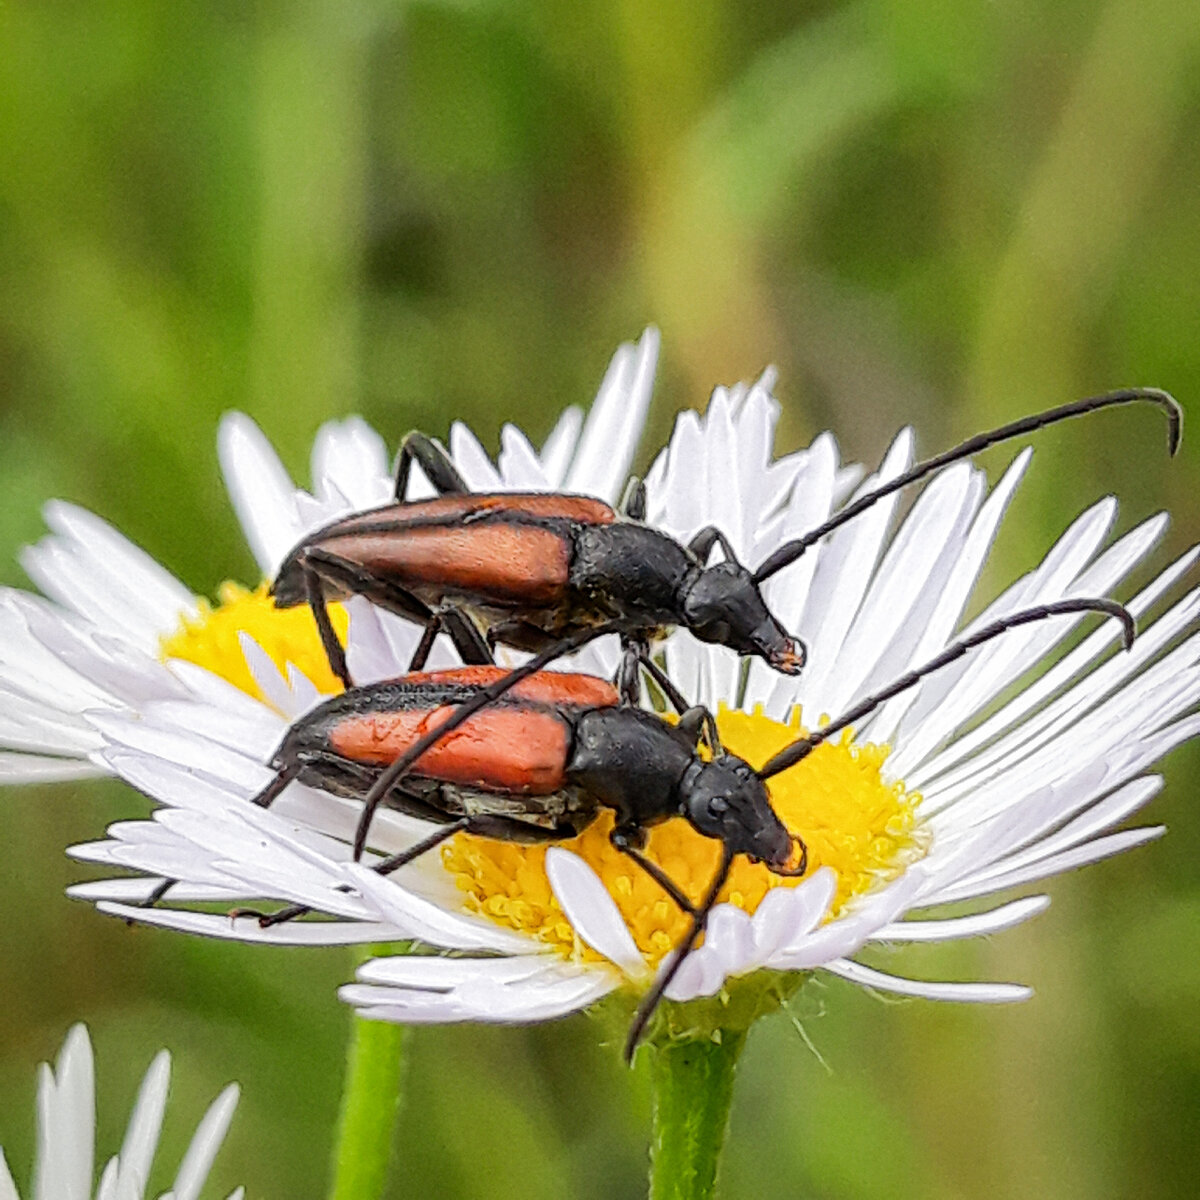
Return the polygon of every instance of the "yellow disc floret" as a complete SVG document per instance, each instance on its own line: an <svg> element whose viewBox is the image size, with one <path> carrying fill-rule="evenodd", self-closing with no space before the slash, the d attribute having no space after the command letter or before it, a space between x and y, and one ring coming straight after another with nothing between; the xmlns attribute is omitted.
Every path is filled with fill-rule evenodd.
<svg viewBox="0 0 1200 1200"><path fill-rule="evenodd" d="M252 591L234 582L223 583L218 591L219 606L214 607L202 599L198 617L185 619L180 630L162 640L161 657L182 659L206 668L259 700L265 699L253 678L242 651L239 636L243 631L252 637L282 673L286 673L288 662L303 672L322 693L341 692L341 684L329 667L311 611L306 605L283 610L275 607L265 584ZM342 604L331 604L328 609L338 638L345 644L349 619Z"/></svg>
<svg viewBox="0 0 1200 1200"><path fill-rule="evenodd" d="M889 747L855 743L848 735L842 741L821 746L803 761L769 781L772 805L789 830L801 836L808 848L808 875L823 866L832 867L839 879L832 909L834 915L853 897L900 874L908 864L923 855L925 842L915 814L920 797L880 776ZM459 835L443 850L443 858L472 910L561 946L566 953L593 953L578 946L574 931L554 899L544 867L546 849ZM654 963L675 947L687 931L688 919L647 874L609 844L612 816L607 813L576 838L562 844L588 861L614 898L640 950ZM645 852L695 901L703 895L720 861L720 844L696 832L685 819L674 818L652 829ZM786 725L760 714L721 709L716 720L725 748L757 766L802 733L799 712ZM752 913L770 888L796 886L801 880L774 875L766 866L738 859L719 898Z"/></svg>

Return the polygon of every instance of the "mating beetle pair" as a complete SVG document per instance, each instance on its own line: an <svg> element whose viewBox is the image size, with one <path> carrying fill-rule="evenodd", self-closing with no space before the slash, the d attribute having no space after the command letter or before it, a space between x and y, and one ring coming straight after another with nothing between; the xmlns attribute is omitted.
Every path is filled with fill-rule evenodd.
<svg viewBox="0 0 1200 1200"><path fill-rule="evenodd" d="M801 760L816 745L930 673L1009 628L1061 613L1100 611L1122 620L1128 645L1134 630L1126 610L1106 600L1074 600L1023 611L986 627L859 704L816 735L796 741L759 770L720 750L709 715L690 709L649 657L648 641L666 626L683 624L700 638L760 657L790 674L800 670L805 652L765 607L759 585L825 535L885 496L989 445L1080 413L1144 399L1167 410L1172 453L1179 442L1179 409L1166 393L1141 389L1107 394L1041 413L971 439L861 497L818 529L780 548L752 574L738 562L719 530L705 529L686 547L642 523L646 497L638 484L628 492L623 520L599 500L555 495L471 495L436 443L412 434L400 454L395 504L343 519L309 536L289 555L273 587L277 605L310 604L334 671L350 686L345 657L326 613L326 601L358 593L425 626L411 669L422 668L436 634L445 629L474 671L431 673L347 692L306 715L290 730L273 763L279 774L257 799L267 805L294 779L365 800L354 855L363 851L372 814L381 801L440 826L429 838L378 867L393 871L461 829L520 842L571 837L607 806L617 813L613 843L640 863L692 917L691 930L639 1010L626 1051L630 1054L670 980L696 941L736 854L761 858L780 875L804 872L803 843L783 827L771 808L763 781ZM695 905L640 851L646 827L677 814L723 844L722 864L704 898ZM539 674L550 661L605 633L618 633L625 645L618 691L586 677ZM652 674L683 716L675 730L636 707L638 663ZM511 673L487 665L496 642L538 651L533 660ZM412 462L418 461L442 497L410 504L402 500ZM717 757L706 763L696 749L704 731ZM706 559L719 542L727 559L711 568ZM293 908L263 920L274 922L303 912ZM527 757L512 757L519 742Z"/></svg>

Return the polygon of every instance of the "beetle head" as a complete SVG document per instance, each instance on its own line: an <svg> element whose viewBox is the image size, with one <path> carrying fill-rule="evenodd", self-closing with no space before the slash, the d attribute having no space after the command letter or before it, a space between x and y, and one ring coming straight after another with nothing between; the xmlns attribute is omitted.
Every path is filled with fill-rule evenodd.
<svg viewBox="0 0 1200 1200"><path fill-rule="evenodd" d="M683 613L688 629L700 640L727 646L741 654L760 657L785 674L798 674L804 665L806 653L803 643L789 635L780 623L768 610L759 588L748 570L738 562L726 560L701 570L692 580L683 597Z"/></svg>
<svg viewBox="0 0 1200 1200"><path fill-rule="evenodd" d="M733 854L744 854L755 860L762 860L773 870L788 874L794 839L772 809L765 784L745 761L733 755L724 754L710 762L696 761L685 776L682 787L682 813L701 834L720 840Z"/></svg>

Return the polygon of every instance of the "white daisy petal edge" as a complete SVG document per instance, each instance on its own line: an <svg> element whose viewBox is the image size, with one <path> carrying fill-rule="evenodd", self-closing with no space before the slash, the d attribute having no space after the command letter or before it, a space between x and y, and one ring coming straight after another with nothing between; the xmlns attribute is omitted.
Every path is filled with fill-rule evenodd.
<svg viewBox="0 0 1200 1200"><path fill-rule="evenodd" d="M92 1046L85 1026L79 1024L68 1032L54 1069L44 1063L39 1071L37 1156L31 1196L53 1200L140 1200L144 1197L162 1125L170 1082L170 1054L164 1050L154 1058L140 1085L120 1152L108 1159L93 1193L96 1113ZM213 1101L197 1128L179 1168L169 1196L176 1200L197 1200L226 1135L240 1096L237 1084L230 1084ZM19 1200L19 1193L5 1159L0 1150L0 1200ZM228 1200L239 1200L243 1193L239 1187Z"/></svg>
<svg viewBox="0 0 1200 1200"><path fill-rule="evenodd" d="M293 784L269 811L248 806L288 720L314 702L313 686L294 669L282 673L245 637L245 658L270 705L259 704L189 664L156 662L146 630L121 640L116 589L74 608L61 561L84 551L48 555L44 578L60 606L16 592L0 597L0 626L18 634L0 656L0 742L43 774L83 764L118 774L162 804L152 820L113 825L106 840L74 848L80 859L183 880L170 898L178 907L137 910L153 884L121 879L80 885L73 893L112 913L211 936L290 944L410 938L469 956L450 965L437 955L374 960L341 995L367 1016L407 1021L540 1020L585 1006L627 980L644 987L649 972L606 888L585 861L559 847L547 855L551 886L579 941L604 957L564 960L538 941L470 913L435 853L384 879L348 859L357 806ZM794 889L774 889L752 916L724 904L714 909L706 941L674 978L668 996L679 1001L716 993L730 979L761 969L829 972L873 988L948 1000L1008 1002L1028 994L1020 985L908 981L853 961L875 943L929 942L999 932L1037 915L1048 902L1039 895L944 917L941 906L976 901L1143 843L1160 830L1117 828L1159 790L1150 765L1200 729L1200 589L1165 605L1198 553L1189 551L1129 601L1142 629L1132 652L1120 652L1117 622L1065 616L1013 632L895 699L858 725L857 738L891 744L883 778L921 793L920 816L930 842L924 859L832 914L837 878L825 867ZM956 638L1004 513L1032 456L1024 450L995 486L967 462L933 477L903 515L891 499L843 527L769 582L768 599L787 626L808 643L808 669L789 679L753 662L746 677L732 653L675 632L663 647L671 677L695 703L762 706L768 715L835 713L934 656ZM751 565L914 459L914 435L902 430L871 480L841 462L831 434L777 461L771 451L779 410L769 373L752 386L718 389L706 414L684 413L647 476L650 520L683 538L714 521ZM449 447L473 487L570 488L617 499L641 429L658 349L656 333L617 351L588 420L568 409L539 453L517 429L505 428L498 465L463 425L453 426ZM390 473L383 443L358 420L324 426L314 450L314 493L296 490L256 427L237 416L222 425L222 462L250 543L267 571L304 531L361 503L387 500ZM1080 514L1037 567L1005 589L966 629L1026 606L1114 592L1145 561L1167 525L1160 515L1109 541L1117 506L1109 497ZM352 603L348 652L358 679L401 674L416 632L358 600ZM262 930L254 922L187 907L210 901L306 904L327 918ZM395 853L423 836L419 823L382 812L371 839L379 854ZM611 671L611 649L588 648L575 667ZM149 620L179 595L160 579ZM58 520L56 538L75 536Z"/></svg>

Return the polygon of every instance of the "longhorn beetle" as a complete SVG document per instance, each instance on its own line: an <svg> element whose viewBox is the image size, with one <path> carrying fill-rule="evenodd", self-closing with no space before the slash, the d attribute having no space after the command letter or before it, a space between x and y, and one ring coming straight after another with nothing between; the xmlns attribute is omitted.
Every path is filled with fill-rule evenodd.
<svg viewBox="0 0 1200 1200"><path fill-rule="evenodd" d="M855 706L819 731L794 741L758 770L722 749L706 709L686 709L675 727L640 707L619 704L616 688L592 676L542 671L548 650L515 670L481 666L420 674L350 690L314 708L291 726L271 762L277 774L253 801L268 807L293 780L365 802L353 849L360 858L372 816L380 803L440 826L421 842L375 866L380 873L389 874L462 831L528 844L573 838L607 807L616 813L610 842L648 873L691 918L689 932L638 1008L626 1046L629 1059L672 978L700 936L736 855L744 854L780 875L803 875L808 855L801 837L788 831L771 807L765 781L802 760L817 746L930 674L1010 629L1062 614L1096 612L1119 619L1127 650L1136 634L1133 619L1122 605L1106 599L1070 599L1022 610L984 626ZM722 842L722 862L701 901L694 905L662 870L642 854L648 827L681 815L700 833ZM230 915L257 916L264 927L306 914L307 906L293 906L269 915L241 909ZM696 749L703 732L713 753L709 762Z"/></svg>
<svg viewBox="0 0 1200 1200"><path fill-rule="evenodd" d="M990 446L1080 414L1139 401L1154 402L1167 412L1169 453L1177 451L1183 415L1176 401L1161 389L1133 388L1091 397L1035 414L977 435L865 493L818 527L778 548L752 572L739 562L727 538L715 526L704 527L686 545L644 523L646 497L640 481L632 480L620 515L597 498L546 493L472 494L443 449L425 434L410 433L399 450L394 503L340 519L305 537L286 557L271 588L277 607L311 606L332 669L347 687L352 686L344 654L327 612L327 601L357 594L425 626L408 670L422 669L439 629L448 632L465 664L491 663L491 646L500 643L557 657L607 631L621 634L625 651L618 679L624 700L636 699L638 661L649 669L649 641L671 626L686 626L698 639L761 658L787 674L798 674L805 661L805 647L768 611L760 586L829 533L902 488ZM408 503L404 498L413 461L418 463L441 496ZM719 543L725 559L709 567L711 552ZM485 625L486 642L474 621Z"/></svg>

